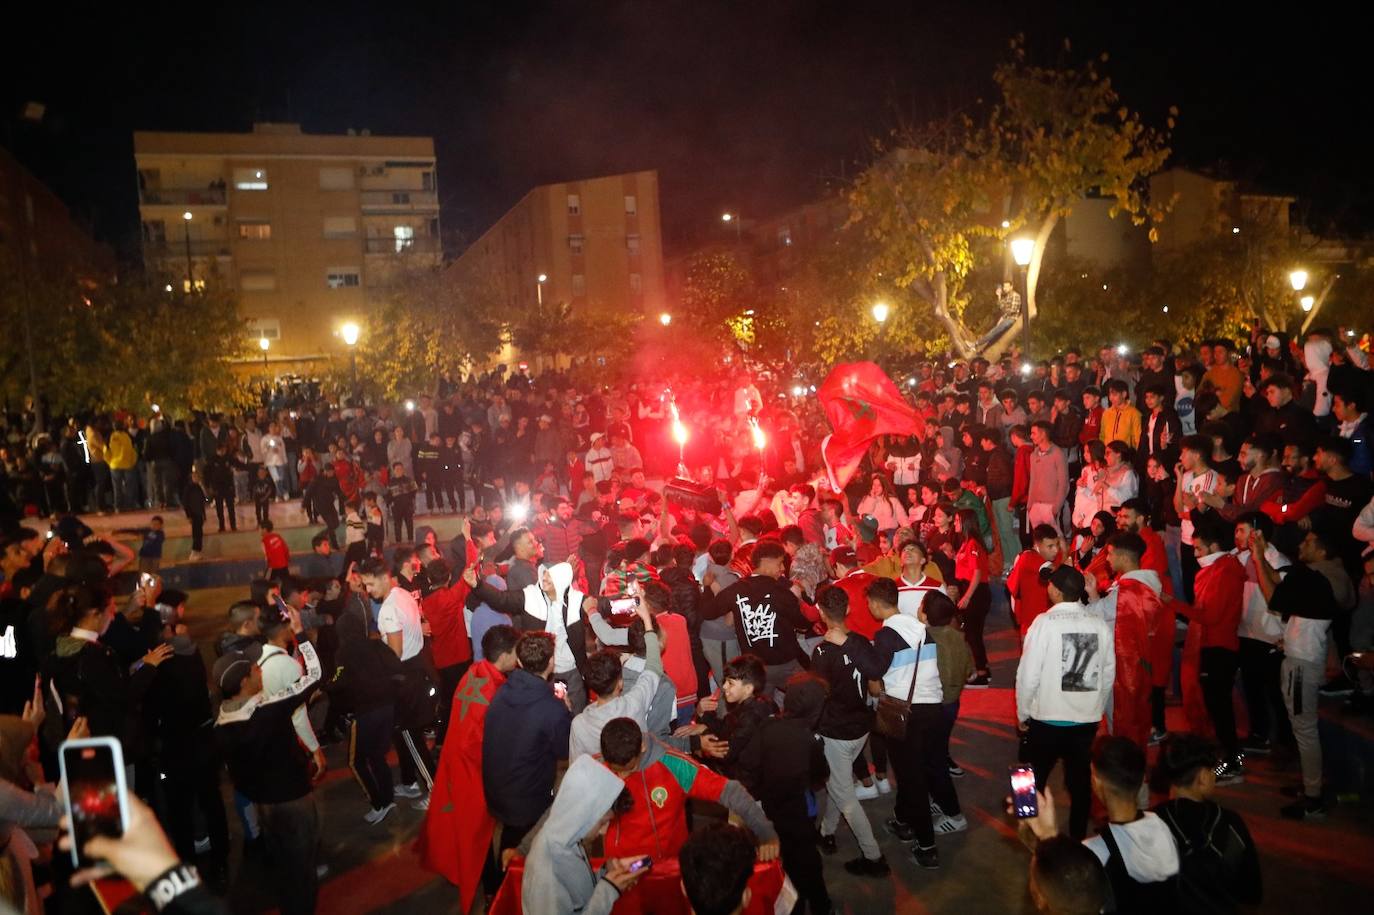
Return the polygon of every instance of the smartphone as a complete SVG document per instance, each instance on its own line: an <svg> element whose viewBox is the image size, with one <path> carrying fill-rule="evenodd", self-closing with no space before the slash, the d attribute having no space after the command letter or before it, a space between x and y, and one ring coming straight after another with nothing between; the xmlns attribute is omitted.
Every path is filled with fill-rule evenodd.
<svg viewBox="0 0 1374 915"><path fill-rule="evenodd" d="M652 867L653 862L652 857L647 855L631 862L627 868L628 873L633 874L646 870Z"/></svg>
<svg viewBox="0 0 1374 915"><path fill-rule="evenodd" d="M145 572L140 574L139 579L139 587L145 589L151 588L156 583L156 577L150 573Z"/></svg>
<svg viewBox="0 0 1374 915"><path fill-rule="evenodd" d="M129 820L128 798L121 744L116 737L97 737L63 742L59 751L59 762L66 812L73 840L71 855L74 866L78 869L89 867L97 863L84 855L81 850L92 837L99 836L121 837L127 829Z"/></svg>
<svg viewBox="0 0 1374 915"><path fill-rule="evenodd" d="M1012 791L1013 807L1016 817L1022 819L1032 818L1038 815L1038 803L1036 793L1036 784L1033 768L1029 766L1013 766L1010 770L1010 778Z"/></svg>

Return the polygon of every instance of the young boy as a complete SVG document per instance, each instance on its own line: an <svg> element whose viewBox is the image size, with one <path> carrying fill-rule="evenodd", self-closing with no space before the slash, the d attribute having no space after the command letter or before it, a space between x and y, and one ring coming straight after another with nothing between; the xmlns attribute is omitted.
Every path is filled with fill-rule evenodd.
<svg viewBox="0 0 1374 915"><path fill-rule="evenodd" d="M141 544L138 551L139 572L155 573L159 571L165 542L164 519L159 515L155 515L150 518L148 527L120 529L115 533L122 534L138 534L141 538ZM204 497L202 493L200 509L203 519L204 511Z"/></svg>
<svg viewBox="0 0 1374 915"><path fill-rule="evenodd" d="M267 569L267 578L272 579L285 579L289 574L290 550L284 538L274 532L274 526L270 519L263 519L261 523L263 548Z"/></svg>
<svg viewBox="0 0 1374 915"><path fill-rule="evenodd" d="M737 657L725 665L723 684L718 694L706 697L698 703L696 717L712 735L729 743L729 752L720 762L720 768L728 775L735 776L739 768L739 761L757 735L759 728L776 710L776 705L766 695L766 667L758 657L746 654ZM725 708L720 707L720 698L725 699Z"/></svg>
<svg viewBox="0 0 1374 915"><path fill-rule="evenodd" d="M391 477L387 490L387 500L391 508L393 532L399 543L411 543L414 539L414 516L416 496L418 487L414 479L406 474L404 464L398 461L393 464Z"/></svg>
<svg viewBox="0 0 1374 915"><path fill-rule="evenodd" d="M952 730L958 715L961 692L965 684L973 675L975 666L965 638L954 623L957 613L954 601L939 592L929 595L918 610L918 618L926 627L927 638L937 645L937 665L941 679L944 728L936 735L941 746L936 751L937 758L943 755L949 778L963 777L965 773L953 760L949 750ZM957 794L951 781L945 789L936 788L933 795L944 789L947 799L954 798L953 809L942 809L942 815L935 819L934 827L936 834L947 834L967 829L967 822L958 805ZM932 777L933 782L945 781L936 772Z"/></svg>
<svg viewBox="0 0 1374 915"><path fill-rule="evenodd" d="M1099 435L1100 440L1105 444L1120 440L1133 449L1138 446L1142 425L1140 411L1129 402L1129 388L1125 382L1119 379L1112 378L1104 385L1110 405L1102 414Z"/></svg>
<svg viewBox="0 0 1374 915"><path fill-rule="evenodd" d="M370 491L364 494L365 505L363 515L366 526L365 541L370 555L381 556L384 546L384 517L378 502L378 497L376 493Z"/></svg>
<svg viewBox="0 0 1374 915"><path fill-rule="evenodd" d="M251 494L255 509L257 523L260 529L270 530L270 506L276 495L276 486L269 474L267 467L259 466L251 487Z"/></svg>

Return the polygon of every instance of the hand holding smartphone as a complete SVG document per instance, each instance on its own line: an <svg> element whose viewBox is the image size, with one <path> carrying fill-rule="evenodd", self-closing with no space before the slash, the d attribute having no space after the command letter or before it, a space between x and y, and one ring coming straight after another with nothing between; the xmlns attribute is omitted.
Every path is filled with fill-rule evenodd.
<svg viewBox="0 0 1374 915"><path fill-rule="evenodd" d="M128 795L121 744L116 737L96 737L65 741L59 749L59 761L67 821L72 835L71 851L73 864L79 870L100 863L87 858L83 852L86 843L96 836L122 837L128 829L129 817Z"/></svg>
<svg viewBox="0 0 1374 915"><path fill-rule="evenodd" d="M1039 810L1036 794L1035 774L1032 767L1022 765L1010 767L1013 812L1018 819L1029 819L1038 816Z"/></svg>

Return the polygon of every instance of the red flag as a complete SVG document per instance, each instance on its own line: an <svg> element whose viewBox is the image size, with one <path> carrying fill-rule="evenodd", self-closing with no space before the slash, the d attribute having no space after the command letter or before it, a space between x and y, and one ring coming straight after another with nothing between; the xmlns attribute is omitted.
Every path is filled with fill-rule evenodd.
<svg viewBox="0 0 1374 915"><path fill-rule="evenodd" d="M425 820L415 844L425 867L442 875L459 888L464 913L469 910L480 884L481 873L491 845L495 822L487 810L482 785L482 752L485 716L492 696L505 681L505 674L484 659L472 664L454 692L450 720Z"/></svg>
<svg viewBox="0 0 1374 915"><path fill-rule="evenodd" d="M864 454L874 439L884 435L917 435L924 425L921 417L903 398L893 381L873 362L859 362L835 366L819 390L818 396L833 430L822 442L821 449L832 488L838 493L853 476Z"/></svg>

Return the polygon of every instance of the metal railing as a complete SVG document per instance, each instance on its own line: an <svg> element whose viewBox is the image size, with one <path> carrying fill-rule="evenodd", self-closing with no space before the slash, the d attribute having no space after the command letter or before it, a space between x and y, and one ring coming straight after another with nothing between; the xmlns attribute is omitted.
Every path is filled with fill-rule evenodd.
<svg viewBox="0 0 1374 915"><path fill-rule="evenodd" d="M383 237L369 237L364 240L366 254L433 254L439 251L438 239L426 236L420 236L408 239L402 239Z"/></svg>
<svg viewBox="0 0 1374 915"><path fill-rule="evenodd" d="M387 190L365 190L360 192L360 205L365 209L424 208L438 208L437 194L433 190L413 189L389 189Z"/></svg>
<svg viewBox="0 0 1374 915"><path fill-rule="evenodd" d="M141 203L145 205L175 205L179 206L196 205L222 206L226 204L226 190L221 187L206 187L197 189L183 188L146 188L141 190L140 195Z"/></svg>
<svg viewBox="0 0 1374 915"><path fill-rule="evenodd" d="M187 247L185 240L174 240L160 241L144 240L145 256L152 259L160 259L186 257ZM216 240L201 240L191 239L190 244L190 252L193 257L232 257L231 243L226 239Z"/></svg>

